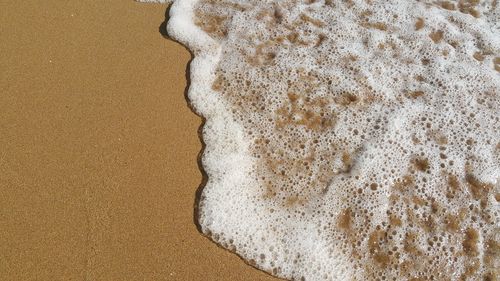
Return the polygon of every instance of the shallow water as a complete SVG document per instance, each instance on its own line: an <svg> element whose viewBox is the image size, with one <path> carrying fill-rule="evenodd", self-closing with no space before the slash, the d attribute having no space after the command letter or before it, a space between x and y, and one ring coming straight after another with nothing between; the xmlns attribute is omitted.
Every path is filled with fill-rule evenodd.
<svg viewBox="0 0 500 281"><path fill-rule="evenodd" d="M251 264L278 277L301 280L496 280L499 268L500 132L500 44L499 7L495 1L290 1L177 0L172 7L169 33L190 48L196 56L191 65L190 101L196 110L207 119L203 134L206 145L202 164L209 178L199 203L199 222L203 232L219 244L238 254Z"/></svg>

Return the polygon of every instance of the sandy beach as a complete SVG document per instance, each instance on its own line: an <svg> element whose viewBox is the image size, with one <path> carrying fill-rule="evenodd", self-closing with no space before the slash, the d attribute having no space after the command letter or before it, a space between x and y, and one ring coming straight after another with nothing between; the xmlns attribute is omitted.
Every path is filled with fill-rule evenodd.
<svg viewBox="0 0 500 281"><path fill-rule="evenodd" d="M158 27L165 21L166 5L136 3L131 0L85 1L20 1L6 0L1 3L0 102L0 280L277 280L245 264L240 258L220 248L199 233L194 222L193 208L196 191L203 179L196 160L202 146L197 131L202 120L189 109L185 96L187 63L191 60L189 52L179 44L163 37Z"/></svg>

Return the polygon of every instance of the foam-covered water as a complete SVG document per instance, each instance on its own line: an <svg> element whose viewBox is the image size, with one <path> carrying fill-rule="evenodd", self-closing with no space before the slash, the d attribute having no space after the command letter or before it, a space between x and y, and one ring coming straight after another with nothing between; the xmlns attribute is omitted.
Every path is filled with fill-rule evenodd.
<svg viewBox="0 0 500 281"><path fill-rule="evenodd" d="M202 163L209 177L199 203L199 220L203 233L224 247L238 254L251 264L276 276L299 280L497 280L500 268L500 184L498 180L500 175L500 4L495 1L464 0L456 1L296 0L176 0L170 11L169 34L190 48L195 56L191 64L190 102L207 121L203 129L203 138L206 145Z"/></svg>

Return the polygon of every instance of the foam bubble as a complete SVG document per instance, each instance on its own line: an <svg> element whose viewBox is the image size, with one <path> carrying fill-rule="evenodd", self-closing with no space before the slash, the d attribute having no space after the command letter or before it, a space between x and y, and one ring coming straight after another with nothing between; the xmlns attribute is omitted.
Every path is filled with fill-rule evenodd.
<svg viewBox="0 0 500 281"><path fill-rule="evenodd" d="M500 196L500 98L500 43L499 6L496 1L468 1L284 0L280 1L224 0L176 0L170 11L169 34L190 48L196 56L191 64L190 103L208 120L202 132L206 146L202 163L209 177L199 203L199 220L203 233L219 244L243 257L249 263L276 276L297 280L494 280L499 273L500 211L498 207Z"/></svg>

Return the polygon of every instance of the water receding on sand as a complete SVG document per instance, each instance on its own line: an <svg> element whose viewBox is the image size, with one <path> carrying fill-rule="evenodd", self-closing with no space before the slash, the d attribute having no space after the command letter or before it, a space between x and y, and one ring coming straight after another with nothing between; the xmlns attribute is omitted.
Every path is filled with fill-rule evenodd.
<svg viewBox="0 0 500 281"><path fill-rule="evenodd" d="M190 102L207 121L202 134L206 145L202 163L209 177L199 202L199 223L203 232L224 247L238 254L251 264L276 276L299 280L497 280L500 266L500 182L500 98L500 8L496 1L419 1L331 0L279 1L177 0L172 7L169 34L190 48L195 56L191 66Z"/></svg>

